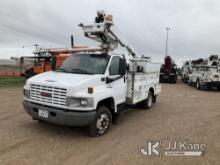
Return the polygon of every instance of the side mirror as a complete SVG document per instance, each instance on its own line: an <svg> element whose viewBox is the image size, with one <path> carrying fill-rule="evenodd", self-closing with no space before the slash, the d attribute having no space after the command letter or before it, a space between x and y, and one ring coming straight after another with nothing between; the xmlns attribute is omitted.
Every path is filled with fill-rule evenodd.
<svg viewBox="0 0 220 165"><path fill-rule="evenodd" d="M121 75L125 75L127 67L126 60L125 58L120 58L119 63L119 74Z"/></svg>
<svg viewBox="0 0 220 165"><path fill-rule="evenodd" d="M51 61L51 69L52 71L56 70L56 56L52 56Z"/></svg>

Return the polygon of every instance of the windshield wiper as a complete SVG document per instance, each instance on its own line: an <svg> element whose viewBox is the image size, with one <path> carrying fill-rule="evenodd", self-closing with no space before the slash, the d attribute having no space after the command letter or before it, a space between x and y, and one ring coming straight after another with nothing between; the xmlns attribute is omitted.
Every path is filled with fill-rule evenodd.
<svg viewBox="0 0 220 165"><path fill-rule="evenodd" d="M63 72L67 72L64 68L60 68L56 70L56 71L60 72L59 71Z"/></svg>
<svg viewBox="0 0 220 165"><path fill-rule="evenodd" d="M72 70L72 73L77 73L88 74L92 74L87 71L82 69L75 68L70 69Z"/></svg>

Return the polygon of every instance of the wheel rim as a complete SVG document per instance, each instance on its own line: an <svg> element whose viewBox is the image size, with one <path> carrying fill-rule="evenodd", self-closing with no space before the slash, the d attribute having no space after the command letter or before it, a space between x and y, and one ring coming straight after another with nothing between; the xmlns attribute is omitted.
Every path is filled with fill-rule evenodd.
<svg viewBox="0 0 220 165"><path fill-rule="evenodd" d="M149 108L152 104L152 96L153 95L149 94L148 102L148 106Z"/></svg>
<svg viewBox="0 0 220 165"><path fill-rule="evenodd" d="M98 133L101 134L105 133L106 129L107 130L109 126L109 116L106 114L101 114L98 119L96 124L97 130Z"/></svg>

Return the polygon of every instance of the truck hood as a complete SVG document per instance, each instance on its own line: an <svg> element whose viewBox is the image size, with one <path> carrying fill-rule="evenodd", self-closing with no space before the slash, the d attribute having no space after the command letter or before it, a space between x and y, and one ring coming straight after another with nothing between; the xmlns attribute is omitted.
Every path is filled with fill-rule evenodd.
<svg viewBox="0 0 220 165"><path fill-rule="evenodd" d="M46 72L35 76L29 79L28 78L27 85L34 84L44 85L48 86L57 87L68 88L72 88L77 87L78 89L83 88L87 88L91 86L95 86L100 85L101 82L101 78L104 75L89 75L81 74L65 73L50 71L51 72ZM96 80L99 79L100 81L98 81Z"/></svg>

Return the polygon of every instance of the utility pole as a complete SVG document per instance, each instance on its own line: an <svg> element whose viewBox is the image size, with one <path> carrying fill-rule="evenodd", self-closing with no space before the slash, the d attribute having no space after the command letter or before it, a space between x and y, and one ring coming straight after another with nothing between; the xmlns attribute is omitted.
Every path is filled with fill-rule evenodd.
<svg viewBox="0 0 220 165"><path fill-rule="evenodd" d="M74 38L72 34L71 37L71 48L74 48Z"/></svg>
<svg viewBox="0 0 220 165"><path fill-rule="evenodd" d="M166 41L166 45L165 58L168 54L168 41L169 37L168 39L169 35L170 27L167 27L166 29L167 33Z"/></svg>
<svg viewBox="0 0 220 165"><path fill-rule="evenodd" d="M35 55L35 59L34 64L36 65L37 64L37 60L36 59L37 55L38 54L34 53ZM37 48L41 45L35 44L34 43L35 49L36 52L37 50Z"/></svg>

